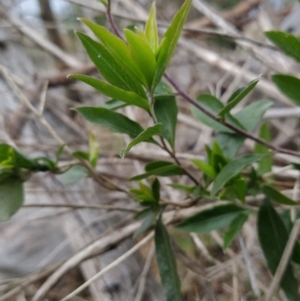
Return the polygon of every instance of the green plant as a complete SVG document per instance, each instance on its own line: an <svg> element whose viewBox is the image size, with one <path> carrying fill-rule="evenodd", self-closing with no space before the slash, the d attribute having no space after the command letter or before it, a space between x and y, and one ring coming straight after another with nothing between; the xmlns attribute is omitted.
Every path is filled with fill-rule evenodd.
<svg viewBox="0 0 300 301"><path fill-rule="evenodd" d="M176 268L176 262L166 224L175 224L177 228L187 232L204 233L225 228L223 249L227 249L239 233L250 215L257 215L258 237L271 273L275 274L285 250L292 227L297 224L296 220L291 220L287 217L290 227L286 225L278 212L281 205L294 207L298 203L277 190L272 177L273 155L277 152L300 156L299 152L278 148L270 144L271 136L267 123L260 124L264 114L273 103L263 100L252 103L235 114L230 112L259 82L259 77L233 93L225 105L213 95L201 94L195 99L186 94L165 72L173 54L193 0L186 0L160 41L156 23L155 5L152 6L144 32L136 27L134 32L128 29L124 30L125 40L111 33L106 29L85 19L80 20L96 35L97 41L82 33L77 34L92 61L96 66L103 79L77 74L69 76L89 85L110 98L102 107L80 107L75 109L88 121L105 127L114 132L128 135L133 140L119 153L123 159L137 143L144 142L154 144L167 152L173 161L155 161L145 165L145 173L130 178L129 182L136 182L135 187L125 192L139 203L141 209L135 219L144 221L134 235L137 236L154 227L156 251L159 269L167 301L181 300L180 283ZM58 168L59 158L64 149L60 147L55 161L45 158L29 158L13 148L4 144L0 145L0 201L1 207L0 220L9 219L21 206L23 201L23 191L22 184L33 172L47 171L64 174L64 183L70 183L86 176L96 177L93 171L96 165L99 151L95 137L90 135L89 153L77 152L72 154L79 162L65 170ZM192 111L194 118L216 131L215 141L206 146L206 158L202 161L194 159L190 160L200 172L192 173L179 162L176 153L175 142L178 110L174 91L193 105ZM176 220L164 220L164 209L171 203L161 197L161 186L159 177L187 176L191 185L172 184L172 188L184 191L192 201L187 205L191 207L206 201L212 206L183 219L178 224ZM300 264L299 243L294 241L294 250L279 283L289 301L298 300L298 284L293 272L293 263ZM288 55L300 62L300 41L292 35L280 32L267 32L266 36L284 51ZM300 79L290 75L276 74L271 78L279 90L298 105L300 104ZM117 110L126 106L135 106L147 113L153 124L146 129ZM247 138L254 140L256 144L254 153L241 156L236 155ZM249 204L246 197L263 194L265 199L261 203ZM251 132L260 125L259 137L254 136ZM171 86L162 80L164 75ZM170 205L181 206L180 202ZM105 5L110 4L105 1L101 1Z"/></svg>

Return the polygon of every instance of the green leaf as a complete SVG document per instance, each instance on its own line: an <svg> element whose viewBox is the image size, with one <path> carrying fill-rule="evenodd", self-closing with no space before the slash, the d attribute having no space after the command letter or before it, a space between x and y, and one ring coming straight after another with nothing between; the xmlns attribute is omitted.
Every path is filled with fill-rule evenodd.
<svg viewBox="0 0 300 301"><path fill-rule="evenodd" d="M145 34L147 38L151 49L152 49L153 53L155 53L158 47L158 35L156 19L156 9L155 2L153 2L149 15L149 17L146 23L145 28Z"/></svg>
<svg viewBox="0 0 300 301"><path fill-rule="evenodd" d="M132 138L134 138L140 134L144 129L137 123L131 120L125 116L121 114L108 110L104 108L88 107L80 107L76 109L76 110L83 115L84 118L90 122L101 125L106 127L112 131L117 133L128 134Z"/></svg>
<svg viewBox="0 0 300 301"><path fill-rule="evenodd" d="M238 90L238 92L232 100L228 102L226 106L218 113L218 116L225 117L225 114L229 113L233 107L234 108L241 100L243 100L245 96L249 94L254 88L259 81L261 79L259 78L252 81L245 87L241 90Z"/></svg>
<svg viewBox="0 0 300 301"><path fill-rule="evenodd" d="M298 106L300 106L300 79L290 75L280 74L276 74L272 76L272 80L280 91L289 98Z"/></svg>
<svg viewBox="0 0 300 301"><path fill-rule="evenodd" d="M95 78L89 76L77 74L73 74L75 75L71 75L68 77L73 78L79 80L91 86L101 93L107 96L124 102L129 105L134 105L139 107L149 112L150 111L150 107L148 101L137 94L133 92L123 90L117 87L113 86Z"/></svg>
<svg viewBox="0 0 300 301"><path fill-rule="evenodd" d="M192 107L192 113L194 117L195 118L201 122L217 131L229 133L234 133L232 130L226 127L220 123L209 117L204 113L196 107ZM216 115L222 110L224 106L218 99L211 95L207 94L200 94L196 99L201 105L207 109L212 113ZM236 119L229 114L226 114L226 120L230 123L240 128L242 128L242 127Z"/></svg>
<svg viewBox="0 0 300 301"><path fill-rule="evenodd" d="M23 203L24 197L23 184L20 178L14 176L10 176L3 179L0 183L0 221L4 221L7 220L19 210Z"/></svg>
<svg viewBox="0 0 300 301"><path fill-rule="evenodd" d="M228 229L225 233L224 237L224 241L223 250L226 250L227 248L232 242L241 230L244 224L247 220L248 218L248 214L245 212L238 214L232 221L229 225Z"/></svg>
<svg viewBox="0 0 300 301"><path fill-rule="evenodd" d="M109 83L122 89L128 91L133 91L142 97L145 97L145 94L142 88L142 86L135 81L129 76L115 59L105 47L84 34L80 33L77 33L90 58L96 66L99 71L102 75Z"/></svg>
<svg viewBox="0 0 300 301"><path fill-rule="evenodd" d="M92 133L90 133L89 138L89 161L94 168L96 167L99 155L99 144L97 140L97 137Z"/></svg>
<svg viewBox="0 0 300 301"><path fill-rule="evenodd" d="M291 199L284 195L280 192L272 187L268 185L264 185L263 187L263 191L267 198L272 200L280 204L285 205L297 205L297 203Z"/></svg>
<svg viewBox="0 0 300 301"><path fill-rule="evenodd" d="M150 88L152 84L154 74L156 67L156 62L154 54L151 49L148 43L143 40L142 38L131 31L125 28L124 33L129 46L131 53L133 59L139 69L143 74L146 79L147 83L147 87Z"/></svg>
<svg viewBox="0 0 300 301"><path fill-rule="evenodd" d="M176 261L173 252L170 239L167 230L163 224L161 218L159 218L156 224L155 229L155 238L156 256L161 278L162 283L167 301L182 301L180 287L180 281L177 272Z"/></svg>
<svg viewBox="0 0 300 301"><path fill-rule="evenodd" d="M143 84L146 85L146 80L141 71L137 67L133 61L131 56L130 49L124 41L108 31L105 27L95 24L86 19L81 19L81 21L91 29L97 38L101 41L104 46L110 53L118 63L134 80Z"/></svg>
<svg viewBox="0 0 300 301"><path fill-rule="evenodd" d="M155 125L148 128L142 132L133 140L127 145L126 149L121 150L120 155L123 159L124 159L127 154L133 146L137 145L138 143L146 141L150 138L156 135L161 135L161 124L155 124Z"/></svg>
<svg viewBox="0 0 300 301"><path fill-rule="evenodd" d="M127 106L128 104L122 101L114 99L109 99L111 100L106 101L101 107L114 111Z"/></svg>
<svg viewBox="0 0 300 301"><path fill-rule="evenodd" d="M141 225L135 232L133 236L134 239L149 229L153 224L155 220L156 212L153 208L149 208L151 209L146 209L142 217L144 219L142 224Z"/></svg>
<svg viewBox="0 0 300 301"><path fill-rule="evenodd" d="M220 132L215 136L215 140L217 141L225 156L230 159L234 157L243 144L246 138L237 134L233 134Z"/></svg>
<svg viewBox="0 0 300 301"><path fill-rule="evenodd" d="M5 167L13 167L14 165L14 149L10 146L6 144L0 144L0 166Z"/></svg>
<svg viewBox="0 0 300 301"><path fill-rule="evenodd" d="M86 152L81 151L77 151L73 153L73 155L75 158L82 159L88 161L89 161L89 154Z"/></svg>
<svg viewBox="0 0 300 301"><path fill-rule="evenodd" d="M64 185L68 185L76 182L88 176L88 173L85 167L81 165L73 165L72 167L68 169L65 173L61 175L60 179L61 181Z"/></svg>
<svg viewBox="0 0 300 301"><path fill-rule="evenodd" d="M161 79L170 61L173 54L178 41L182 30L188 15L192 2L192 0L186 0L185 2L175 16L167 30L164 35L161 43L157 59L157 66L154 77L153 82L153 88L157 85Z"/></svg>
<svg viewBox="0 0 300 301"><path fill-rule="evenodd" d="M233 160L227 164L225 166L220 172L215 179L213 187L211 191L211 196L213 196L231 179L237 175L245 168L255 162L261 158L261 155L245 155L247 156L240 157L234 160Z"/></svg>
<svg viewBox="0 0 300 301"><path fill-rule="evenodd" d="M134 196L140 203L141 205L146 206L155 206L157 205L157 201L153 195L153 193L152 189L148 186L141 182L139 184L139 189L131 189L130 191Z"/></svg>
<svg viewBox="0 0 300 301"><path fill-rule="evenodd" d="M261 175L268 172L272 171L273 161L272 154L268 148L256 142L255 147L255 153L260 154L264 154L267 156L263 156L259 161L258 173ZM261 138L267 142L271 142L271 137L269 127L267 122L263 123L260 129L259 136Z"/></svg>
<svg viewBox="0 0 300 301"><path fill-rule="evenodd" d="M269 32L265 32L265 34L269 40L270 40L275 44L289 56L293 58L297 61L300 62L300 40L293 35L285 32L277 31L267 31Z"/></svg>
<svg viewBox="0 0 300 301"><path fill-rule="evenodd" d="M173 150L174 150L175 144L175 136L178 110L175 97L171 96L161 96L155 98L154 109L154 111L157 121L158 122L162 124L162 134L165 139L169 142Z"/></svg>
<svg viewBox="0 0 300 301"><path fill-rule="evenodd" d="M215 171L213 167L206 163L196 159L192 159L191 162L193 162L202 172L208 176L213 179L217 176L216 175Z"/></svg>
<svg viewBox="0 0 300 301"><path fill-rule="evenodd" d="M265 113L270 106L272 106L272 102L267 100L263 100L252 103L244 108L234 115L234 118L242 125L245 130L249 132L253 130L257 124L261 121Z"/></svg>
<svg viewBox="0 0 300 301"><path fill-rule="evenodd" d="M65 148L65 144L61 145L58 149L56 153L56 164L58 162Z"/></svg>
<svg viewBox="0 0 300 301"><path fill-rule="evenodd" d="M155 166L152 162L152 165L148 164L145 168L147 172L143 174L133 177L128 180L132 181L138 181L146 178L153 175L159 176L166 177L185 174L185 171L180 167L170 162L163 162L157 161L159 162L155 162ZM164 164L164 163L168 163L169 164ZM148 171L147 169L148 166Z"/></svg>
<svg viewBox="0 0 300 301"><path fill-rule="evenodd" d="M258 215L257 225L259 241L270 270L273 275L274 275L278 266L284 251L286 244L288 240L288 234L286 229L281 219L268 200L265 200L261 206ZM298 285L297 281L294 276L292 267L290 263L289 263L283 275L280 285L289 301L295 301L299 300L298 291Z"/></svg>
<svg viewBox="0 0 300 301"><path fill-rule="evenodd" d="M174 96L173 90L172 89L169 85L162 81L160 81L155 88L154 93L154 97L163 96Z"/></svg>
<svg viewBox="0 0 300 301"><path fill-rule="evenodd" d="M160 183L158 179L156 178L155 178L151 185L153 197L155 198L158 203L160 199Z"/></svg>
<svg viewBox="0 0 300 301"><path fill-rule="evenodd" d="M200 233L205 233L228 226L236 217L238 215L246 209L244 209L233 204L228 204L226 205L216 206L213 208L202 211L192 216L185 219L179 223L176 227L184 231Z"/></svg>
<svg viewBox="0 0 300 301"><path fill-rule="evenodd" d="M167 185L175 189L185 192L189 194L192 194L195 189L195 186L191 186L183 185L175 183L174 183Z"/></svg>

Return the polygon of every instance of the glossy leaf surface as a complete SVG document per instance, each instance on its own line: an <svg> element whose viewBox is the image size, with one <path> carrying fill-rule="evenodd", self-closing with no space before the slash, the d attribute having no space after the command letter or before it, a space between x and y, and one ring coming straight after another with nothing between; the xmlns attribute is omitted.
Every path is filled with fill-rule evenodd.
<svg viewBox="0 0 300 301"><path fill-rule="evenodd" d="M175 136L178 110L175 97L171 96L161 96L155 98L154 109L154 111L157 121L162 124L162 134L165 139L169 142L173 150L174 150L175 144Z"/></svg>
<svg viewBox="0 0 300 301"><path fill-rule="evenodd" d="M101 125L109 129L114 132L118 133L127 134L132 138L134 138L140 134L144 129L137 123L131 120L127 117L119 113L108 110L108 109L96 107L80 107L76 109L87 121L96 124Z"/></svg>
<svg viewBox="0 0 300 301"><path fill-rule="evenodd" d="M270 270L273 275L274 275L278 266L285 248L286 244L288 240L288 234L286 229L281 219L268 200L265 200L259 210L257 224L259 241ZM280 284L282 289L284 290L286 296L289 301L295 301L299 300L298 289L298 284L295 278L291 264L289 263L284 273Z"/></svg>
<svg viewBox="0 0 300 301"><path fill-rule="evenodd" d="M211 191L211 196L213 196L231 179L240 173L243 169L260 159L262 157L259 155L247 155L233 160L227 164L225 166L220 172L215 179L213 187Z"/></svg>
<svg viewBox="0 0 300 301"><path fill-rule="evenodd" d="M105 82L95 78L89 76L77 74L75 74L70 76L70 78L74 78L83 82L91 86L98 91L103 94L107 96L124 102L129 105L134 105L139 107L147 111L150 111L150 107L148 101L137 94L133 92L123 90L115 86L110 85Z"/></svg>
<svg viewBox="0 0 300 301"><path fill-rule="evenodd" d="M175 257L173 251L171 244L170 238L167 230L163 224L161 218L159 218L156 224L155 229L155 238L156 256L160 274L161 280L166 298L167 301L182 301L180 287L180 281L177 273L177 269Z"/></svg>
<svg viewBox="0 0 300 301"><path fill-rule="evenodd" d="M149 138L151 138L156 135L161 135L161 124L156 124L153 126L148 128L142 132L133 140L127 145L126 149L125 149L120 152L120 156L123 158L125 157L132 147L138 144L139 143L149 140Z"/></svg>
<svg viewBox="0 0 300 301"><path fill-rule="evenodd" d="M177 228L189 232L204 233L219 229L229 225L240 213L244 211L244 209L233 204L229 204L225 205L217 206L216 207L199 212L192 216L185 219L177 225Z"/></svg>

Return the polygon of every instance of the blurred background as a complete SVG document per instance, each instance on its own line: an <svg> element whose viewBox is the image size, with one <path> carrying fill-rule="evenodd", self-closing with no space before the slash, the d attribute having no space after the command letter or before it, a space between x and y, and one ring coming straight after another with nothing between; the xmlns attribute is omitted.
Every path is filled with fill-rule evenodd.
<svg viewBox="0 0 300 301"><path fill-rule="evenodd" d="M94 132L101 148L97 171L122 185L127 185L126 180L130 175L142 171L145 163L155 159L166 159L168 154L143 146L135 147L124 161L118 157L119 150L129 141L122 136L84 122L71 108L82 105L101 105L107 99L91 88L66 78L67 74L78 73L97 75L77 37L75 31L90 32L78 21L78 17L84 17L109 28L105 13L105 7L97 0L0 0L0 142L10 144L31 156L47 155L53 159L60 145L21 100L18 90L36 107L45 100L44 116L67 145L77 151L87 151L89 133ZM206 1L194 0L193 6L175 54L167 71L192 98L201 93L210 93L225 102L233 91L262 74L262 79L255 90L238 106L244 106L255 100L268 99L274 101L274 106L267 111L266 117L270 122L274 144L296 150L299 138L298 121L299 109L291 106L291 102L279 93L269 79L272 72L299 73L299 67L275 49L263 36L264 31L276 29L287 31L300 37L300 3L292 0L214 0ZM70 179L46 173L34 175L26 185L26 205L9 221L0 223L0 300L19 301L30 300L39 293L43 283L65 260L89 244L133 222L133 214L128 212L87 209L37 207L38 204L114 204L135 208L136 204L120 191L99 185L86 178L74 183ZM240 300L257 300L250 288L249 277L239 244L234 245L225 255L216 238L207 235L191 236L172 230L177 243L188 257L202 266L206 279L210 279L209 290L202 277L190 269L191 263L183 261L178 262L184 300L232 300L232 258L239 261L240 285ZM98 280L73 300L93 300L98 301L123 300L164 300L153 255L153 248L150 244ZM61 299L127 250L138 240L128 234L117 240L104 250L100 248L89 258L69 269L45 293L41 300L55 301ZM214 135L213 130L199 123L191 117L189 104L178 98L180 111L177 132L177 156L190 168L189 158L203 158L205 144L210 144ZM135 26L143 28L152 0L112 0L112 14L119 29ZM255 233L255 221L249 220L244 228L243 237L249 256L255 260L254 267L258 277L259 289L263 290L271 277L266 271ZM182 0L156 0L160 35L184 1ZM149 122L144 115L134 109L125 108L124 112L131 118L145 124ZM292 160L287 156L277 155L276 166L283 166ZM59 164L67 166L73 159L64 153ZM182 199L182 195L166 189L171 200ZM253 149L253 143L247 142L240 152L244 153ZM16 87L10 84L4 74L8 74Z"/></svg>

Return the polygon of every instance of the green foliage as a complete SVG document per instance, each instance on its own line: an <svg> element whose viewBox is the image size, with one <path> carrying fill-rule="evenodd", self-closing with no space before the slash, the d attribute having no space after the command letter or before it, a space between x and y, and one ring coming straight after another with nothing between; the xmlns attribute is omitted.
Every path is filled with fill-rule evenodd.
<svg viewBox="0 0 300 301"><path fill-rule="evenodd" d="M246 87L238 89L231 97L228 102L226 106L218 113L218 116L224 118L226 114L230 112L232 108L233 108L251 92L259 81L261 79L259 78L250 82Z"/></svg>
<svg viewBox="0 0 300 301"><path fill-rule="evenodd" d="M131 53L133 59L136 65L144 76L147 82L147 86L149 89L152 87L152 83L154 75L156 68L156 60L153 52L148 43L143 38L129 30L125 29L124 31L126 39L128 43Z"/></svg>
<svg viewBox="0 0 300 301"><path fill-rule="evenodd" d="M292 205L297 205L297 203L291 199L281 193L272 187L268 185L264 185L263 190L264 193L268 199L272 200L277 203L284 205L289 205L294 206Z"/></svg>
<svg viewBox="0 0 300 301"><path fill-rule="evenodd" d="M161 123L162 125L162 136L168 141L174 151L175 143L175 136L178 110L175 97L173 96L159 96L155 98L154 109L154 111L157 121Z"/></svg>
<svg viewBox="0 0 300 301"><path fill-rule="evenodd" d="M65 185L68 185L76 182L88 176L88 173L85 167L81 165L72 165L60 178L61 182Z"/></svg>
<svg viewBox="0 0 300 301"><path fill-rule="evenodd" d="M178 276L175 258L173 252L169 235L160 217L157 222L155 228L155 236L156 256L160 274L161 279L167 301L182 301L180 287L180 281Z"/></svg>
<svg viewBox="0 0 300 301"><path fill-rule="evenodd" d="M272 171L273 161L272 155L267 147L264 146L260 144L256 143L255 148L255 153L260 154L262 154L266 155L262 157L259 161L258 173L261 174L267 173ZM259 137L266 141L266 142L270 142L271 141L271 137L269 127L267 122L266 122L264 123L263 123L260 129Z"/></svg>
<svg viewBox="0 0 300 301"><path fill-rule="evenodd" d="M249 195L264 194L267 199L260 207L258 215L258 236L270 270L274 274L281 258L290 232L294 224L286 212L280 217L272 206L271 200L278 206L293 206L297 203L282 193L274 187L270 185L271 181L266 174L272 171L273 162L271 153L268 147L272 139L268 123L262 123L258 136L267 142L255 145L255 153L235 158L247 137L256 140L249 135L261 122L265 113L273 103L267 100L252 102L235 114L230 112L256 87L259 79L252 80L246 87L238 88L229 98L225 105L216 97L206 94L199 94L196 100L200 106L191 108L192 113L197 120L215 131L215 140L209 145L205 145L205 160L190 159L198 169L189 170L190 166L179 161L175 148L178 111L176 95L170 87L161 80L173 54L193 0L186 0L176 15L160 41L158 35L155 4L153 3L144 31L134 26L124 30L125 41L114 35L104 28L85 19L81 19L82 23L92 31L97 41L82 33L77 34L92 61L100 72L100 79L84 75L75 74L70 77L87 84L103 95L110 98L100 107L80 107L76 109L87 121L105 127L114 132L128 135L133 140L119 153L123 159L132 148L140 143L149 143L169 153L171 161L150 161L145 167L145 173L129 178L131 189L125 192L136 201L141 210L134 219L141 221L141 226L136 230L134 237L151 230L155 224L155 238L157 261L167 301L181 301L180 283L169 235L162 219L164 210L173 204L164 199L166 192L159 182L159 177L168 177L177 176L169 186L187 194L192 203L185 202L184 206L191 206L203 200L211 203L217 200L223 200L225 204L212 206L184 219L177 225L178 229L189 232L206 233L227 227L224 232L224 250L230 245L240 232L249 215L254 213L256 209L253 204L246 204ZM77 161L62 169L59 164L64 145L57 150L54 161L47 157L31 158L7 144L0 144L0 220L7 220L23 205L23 184L34 172L47 171L60 175L61 182L67 185L89 176L89 172L97 166L100 146L97 140L98 135L90 134L87 152L75 151L72 155ZM271 79L281 92L292 100L296 105L300 104L300 80L292 75L274 74ZM289 55L300 62L300 41L292 35L280 32L267 32L266 36ZM290 262L280 283L289 301L298 300L296 280ZM125 116L120 109L127 106L137 106L146 118L147 129ZM297 241L290 261L300 264L300 243ZM185 96L179 89L175 89L181 96ZM294 164L295 169L300 169L299 164ZM109 3L105 0L101 1L105 6ZM249 208L254 207L253 213Z"/></svg>
<svg viewBox="0 0 300 301"><path fill-rule="evenodd" d="M258 215L257 225L258 229L258 235L259 239L263 252L268 264L270 271L274 275L278 266L286 245L288 238L288 234L284 225L281 219L268 200L265 200L261 206ZM293 272L291 264L289 263L283 275L280 285L289 301L295 301L299 299L298 292L298 284Z"/></svg>
<svg viewBox="0 0 300 301"><path fill-rule="evenodd" d="M141 142L147 141L155 135L161 135L161 124L156 124L153 126L148 128L142 132L133 140L127 145L126 149L122 150L121 149L120 155L123 159L125 157L131 148Z"/></svg>
<svg viewBox="0 0 300 301"><path fill-rule="evenodd" d="M98 91L107 96L124 102L129 105L134 105L139 107L147 111L151 110L150 109L149 105L146 99L141 98L139 95L133 92L123 90L115 86L110 85L104 82L92 77L84 75L75 74L70 76L70 78L74 78L83 82L91 86L97 90Z"/></svg>
<svg viewBox="0 0 300 301"><path fill-rule="evenodd" d="M233 204L228 204L226 205L216 206L213 208L202 211L192 216L185 219L178 224L177 227L182 230L190 232L203 233L208 232L228 226L240 213L246 210Z"/></svg>
<svg viewBox="0 0 300 301"><path fill-rule="evenodd" d="M243 212L243 213L238 214L232 221L229 225L228 229L225 234L224 236L224 240L223 249L226 250L228 246L229 246L240 231L247 220L248 218L248 214L247 212Z"/></svg>
<svg viewBox="0 0 300 301"><path fill-rule="evenodd" d="M0 181L0 221L4 221L7 220L19 210L23 203L24 198L23 183L21 179L15 176L10 175Z"/></svg>
<svg viewBox="0 0 300 301"><path fill-rule="evenodd" d="M300 62L300 40L298 39L293 35L285 32L277 31L267 31L269 32L265 32L265 34L269 40L270 40L275 44L288 55L293 58L297 61Z"/></svg>
<svg viewBox="0 0 300 301"><path fill-rule="evenodd" d="M163 36L162 41L159 48L157 52L157 66L154 77L153 82L154 89L160 81L170 61L176 47L178 41L185 22L187 18L192 2L192 0L186 0L180 9L175 16L169 27Z"/></svg>
<svg viewBox="0 0 300 301"><path fill-rule="evenodd" d="M146 173L133 177L128 180L133 181L139 181L143 179L145 179L153 175L157 176L166 177L185 174L185 172L182 168L175 164L168 162L161 161L157 161L157 162L150 163L145 167Z"/></svg>
<svg viewBox="0 0 300 301"><path fill-rule="evenodd" d="M300 79L290 75L280 74L276 74L272 76L272 80L280 91L289 98L298 106L300 106Z"/></svg>
<svg viewBox="0 0 300 301"><path fill-rule="evenodd" d="M211 191L211 195L213 196L230 180L237 175L244 169L248 166L257 161L262 157L259 155L247 155L233 160L227 164L226 165L217 176L214 183L213 187Z"/></svg>
<svg viewBox="0 0 300 301"><path fill-rule="evenodd" d="M86 120L92 123L104 126L114 132L119 133L126 134L133 138L137 137L142 131L143 133L143 128L137 123L131 120L127 117L123 115L104 108L86 107L80 107L76 109Z"/></svg>

